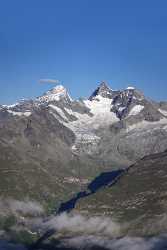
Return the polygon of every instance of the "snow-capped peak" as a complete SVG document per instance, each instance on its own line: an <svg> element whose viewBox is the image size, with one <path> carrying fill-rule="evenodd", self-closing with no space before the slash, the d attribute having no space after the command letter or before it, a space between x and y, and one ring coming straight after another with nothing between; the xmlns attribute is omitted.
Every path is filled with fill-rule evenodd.
<svg viewBox="0 0 167 250"><path fill-rule="evenodd" d="M67 89L63 86L61 85L57 85L57 86L50 90L45 93L44 94L44 95L38 98L37 99L42 102L57 101L59 101L63 99L66 100L72 101L72 99L68 93Z"/></svg>
<svg viewBox="0 0 167 250"><path fill-rule="evenodd" d="M13 108L17 106L18 104L19 106L19 102L9 105L2 105L3 108L8 108L6 109L10 108Z"/></svg>
<svg viewBox="0 0 167 250"><path fill-rule="evenodd" d="M134 90L135 88L131 86L129 86L128 85L127 90Z"/></svg>
<svg viewBox="0 0 167 250"><path fill-rule="evenodd" d="M106 82L102 81L98 87L97 88L92 94L89 98L90 101L94 99L98 96L103 96L101 97L112 99L113 90L108 86Z"/></svg>
<svg viewBox="0 0 167 250"><path fill-rule="evenodd" d="M47 90L47 94L63 94L67 92L66 88L65 87L61 85L58 85L52 89L48 91Z"/></svg>
<svg viewBox="0 0 167 250"><path fill-rule="evenodd" d="M65 87L61 85L57 85L57 86L50 90L45 93L44 96L48 95L46 96L55 95L55 97L66 96L67 92L66 88Z"/></svg>
<svg viewBox="0 0 167 250"><path fill-rule="evenodd" d="M112 90L105 81L102 81L99 86L99 90L103 90L101 89L106 90L107 89Z"/></svg>

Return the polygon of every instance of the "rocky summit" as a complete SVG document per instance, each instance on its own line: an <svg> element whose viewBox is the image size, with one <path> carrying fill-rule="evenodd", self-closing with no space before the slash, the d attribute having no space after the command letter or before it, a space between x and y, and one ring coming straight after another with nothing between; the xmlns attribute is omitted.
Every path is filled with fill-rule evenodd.
<svg viewBox="0 0 167 250"><path fill-rule="evenodd" d="M107 213L110 217L113 213L119 221L128 223L139 219L138 214L143 218L138 221L142 224L134 233L142 232L144 220L153 214L156 216L164 214L164 208L167 204L164 185L166 170L167 128L167 102L157 102L149 99L139 90L133 87L129 87L123 90L112 90L107 83L102 82L89 98L75 100L71 98L66 88L60 85L55 87L33 100L22 100L12 105L0 105L0 205L1 231L4 236L10 228L12 237L16 238L16 231L25 229L35 233L34 239L44 231L39 226L42 218L59 210L66 201L72 199L72 207L81 212L102 215ZM157 203L159 193L163 198L163 204ZM109 184L115 183L114 178L121 179L111 188ZM156 186L156 177L161 184ZM38 226L34 226L34 221L38 221ZM95 184L97 188L89 190ZM103 184L107 179L107 187ZM131 226L129 232L133 231ZM14 228L13 232L10 227Z"/></svg>

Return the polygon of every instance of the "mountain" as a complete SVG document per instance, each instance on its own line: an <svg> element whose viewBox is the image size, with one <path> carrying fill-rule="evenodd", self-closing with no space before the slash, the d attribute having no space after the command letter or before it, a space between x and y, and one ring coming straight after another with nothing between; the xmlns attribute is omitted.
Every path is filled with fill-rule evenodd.
<svg viewBox="0 0 167 250"><path fill-rule="evenodd" d="M36 186L35 176L31 177L33 171L38 171L41 176L41 183L45 182L43 179L51 178L47 185L51 183L53 190L59 184L63 190L66 185L62 185L62 183L68 183L69 185L80 186L80 181L86 183L92 178L104 170L121 168L125 168L146 155L154 153L163 152L167 147L167 106L165 103L158 103L148 99L139 91L132 87L119 91L112 90L106 83L102 82L88 99L80 100L73 100L63 86L57 86L34 100L22 100L14 105L6 106L1 106L0 113L0 145L1 153L0 160L2 168L0 173L3 178L4 186L13 184L6 182L6 178L20 179L13 174L14 169L22 169L24 179L32 178L29 184L30 189L34 190L33 181ZM46 191L50 194L50 188L45 187L44 196ZM18 186L12 187L12 190L21 185L19 180ZM58 181L52 181L53 177L58 179ZM17 170L18 176L20 175L20 170ZM18 194L18 192L12 191L13 193ZM10 194L10 190L6 191ZM27 190L27 194L31 193Z"/></svg>
<svg viewBox="0 0 167 250"><path fill-rule="evenodd" d="M76 210L79 210L81 214L88 214L92 216L104 215L113 217L122 225L126 225L124 233L133 236L142 236L146 237L161 234L165 234L167 229L166 218L167 195L166 191L167 171L167 151L147 156L138 161L127 170L114 186L102 188L102 189L92 195L79 200L76 206Z"/></svg>
<svg viewBox="0 0 167 250"><path fill-rule="evenodd" d="M24 218L27 216L32 219L32 211L34 211L35 216L39 213L45 215L56 210L62 202L66 201L75 194L83 189L97 176L103 172L112 171L116 171L119 169L126 169L137 162L142 158L154 154L159 154L163 152L167 149L167 102L162 102L158 103L145 97L143 93L133 87L129 87L123 90L113 90L103 81L92 94L88 99L73 100L64 86L57 86L33 100L22 100L15 104L9 106L5 105L0 105L0 195L1 199L0 203L1 211L4 211L0 215L1 228L4 229L4 224L12 214L19 219L19 227L22 222L22 216L17 212L25 208ZM105 190L104 198L106 196L109 191ZM4 223L4 215L6 219ZM103 211L99 209L100 213Z"/></svg>
<svg viewBox="0 0 167 250"><path fill-rule="evenodd" d="M91 101L96 98L96 97L100 95L101 96L104 98L107 98L112 99L114 91L110 88L106 82L102 81L98 87L97 88L92 94L89 98L90 102Z"/></svg>

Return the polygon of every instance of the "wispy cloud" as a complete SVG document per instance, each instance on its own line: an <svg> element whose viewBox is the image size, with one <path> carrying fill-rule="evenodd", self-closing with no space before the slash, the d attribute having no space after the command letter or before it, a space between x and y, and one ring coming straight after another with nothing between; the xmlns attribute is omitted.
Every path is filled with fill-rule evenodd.
<svg viewBox="0 0 167 250"><path fill-rule="evenodd" d="M44 211L42 207L39 203L31 201L21 201L10 199L8 199L4 201L0 201L0 215L9 214L15 214L16 216L21 214L23 215L27 215L36 216L40 215L44 213Z"/></svg>
<svg viewBox="0 0 167 250"><path fill-rule="evenodd" d="M56 242L53 241L53 248L62 250L67 249L83 250L87 249L88 250L98 249L119 250L162 250L167 249L167 235L165 234L158 235L154 237L141 237L127 236L121 232L126 225L121 225L117 223L109 217L103 216L95 216L91 217L85 216L78 214L68 214L64 213L59 216L53 217L49 220L43 223L43 220L35 221L31 222L37 225L36 229L39 229L36 231L46 232L46 229L53 228L56 230L57 238ZM7 250L26 250L23 246L17 245L7 242L0 240L0 249ZM25 204L20 203L15 203L14 210L20 209L25 209ZM31 227L35 229L35 228L30 222ZM32 205L29 204L31 209Z"/></svg>
<svg viewBox="0 0 167 250"><path fill-rule="evenodd" d="M56 84L60 84L60 81L55 79L40 79L39 82L42 83L49 83Z"/></svg>
<svg viewBox="0 0 167 250"><path fill-rule="evenodd" d="M86 250L98 249L119 250L158 250L162 250L166 249L167 243L167 239L165 235L163 236L149 238L139 237L124 237L116 239L109 239L104 237L89 235L82 235L84 236L79 236L70 238L68 239L64 239L61 243L62 248L59 249L63 249L63 247L70 247L75 249L81 250L88 249Z"/></svg>
<svg viewBox="0 0 167 250"><path fill-rule="evenodd" d="M47 229L55 229L55 234L63 233L64 237L61 236L60 245L60 249L64 249L64 247L71 249L82 250L86 249L91 250L97 247L97 249L122 250L153 250L157 249L161 250L166 249L167 243L167 235L160 235L156 237L134 237L126 236L127 231L130 225L126 223L122 224L117 223L116 221L109 217L103 216L95 216L91 217L78 214L68 214L64 213L51 219L42 225L43 232Z"/></svg>
<svg viewBox="0 0 167 250"><path fill-rule="evenodd" d="M113 221L111 218L102 216L87 217L79 214L75 215L69 215L65 213L62 214L52 219L46 223L47 229L48 227L53 228L55 228L56 231L61 232L69 232L78 233L97 234L102 233L103 235L112 236L116 236L120 235L120 225Z"/></svg>

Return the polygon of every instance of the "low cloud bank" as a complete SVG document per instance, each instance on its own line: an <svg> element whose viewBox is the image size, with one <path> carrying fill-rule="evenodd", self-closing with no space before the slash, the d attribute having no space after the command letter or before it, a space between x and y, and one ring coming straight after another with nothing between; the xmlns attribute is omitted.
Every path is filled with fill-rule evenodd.
<svg viewBox="0 0 167 250"><path fill-rule="evenodd" d="M53 228L58 232L68 232L72 233L89 234L100 234L113 237L113 236L117 236L120 235L120 231L121 231L120 225L113 221L111 218L102 216L88 217L77 214L78 215L71 215L64 213L52 219L44 225L48 227L46 228Z"/></svg>
<svg viewBox="0 0 167 250"><path fill-rule="evenodd" d="M17 212L25 214L25 215L28 214L34 216L32 215L37 215L35 216L42 214L44 212L42 207L37 202L27 201L29 202L17 201L10 201L9 206L10 204L10 207L13 212Z"/></svg>
<svg viewBox="0 0 167 250"><path fill-rule="evenodd" d="M102 249L109 250L163 250L167 249L167 235L163 235L158 237L153 237L148 239L139 237L125 237L118 239L109 240L108 238L102 237L93 236L89 235L91 236L82 236L70 238L61 241L60 245L53 246L53 249L66 250L64 249L83 250L99 250L97 249L102 250ZM16 244L15 244L4 241L0 241L0 250L29 250L22 245ZM41 250L44 248L40 248Z"/></svg>
<svg viewBox="0 0 167 250"><path fill-rule="evenodd" d="M44 211L42 207L39 203L31 201L21 201L11 199L3 201L0 201L0 213L1 215L10 214L21 214L23 215L38 216L45 212Z"/></svg>
<svg viewBox="0 0 167 250"><path fill-rule="evenodd" d="M162 250L167 249L167 234L162 235L155 237L137 237L123 236L127 225L121 225L117 223L109 217L102 216L98 216L90 217L77 214L70 215L70 214L63 213L61 215L51 218L47 221L43 222L41 221L37 222L33 222L40 227L38 228L45 233L50 229L55 229L55 233L56 241L52 241L53 243L53 249L57 249L62 250L66 249L81 250L95 250L93 249L100 250L137 250ZM0 241L0 250L24 250L27 249L20 245L16 245L2 241ZM45 241L42 243L45 245ZM43 250L42 246L40 249Z"/></svg>
<svg viewBox="0 0 167 250"><path fill-rule="evenodd" d="M163 235L155 237L137 237L123 236L128 226L129 225L121 225L112 220L110 217L100 216L91 217L85 216L79 214L73 215L64 213L50 220L45 223L45 227L50 228L54 228L57 234L62 233L61 235L64 235L64 238L61 237L60 249L67 248L71 248L83 250L95 249L99 249L120 250L162 250L167 249L167 235Z"/></svg>
<svg viewBox="0 0 167 250"><path fill-rule="evenodd" d="M119 250L163 250L167 249L167 236L163 236L155 237L147 239L146 238L136 237L124 237L119 239L115 239L111 240L103 237L87 236L74 237L74 238L64 240L60 245L61 248L65 247L69 247L82 250L87 249L87 250L100 249Z"/></svg>

